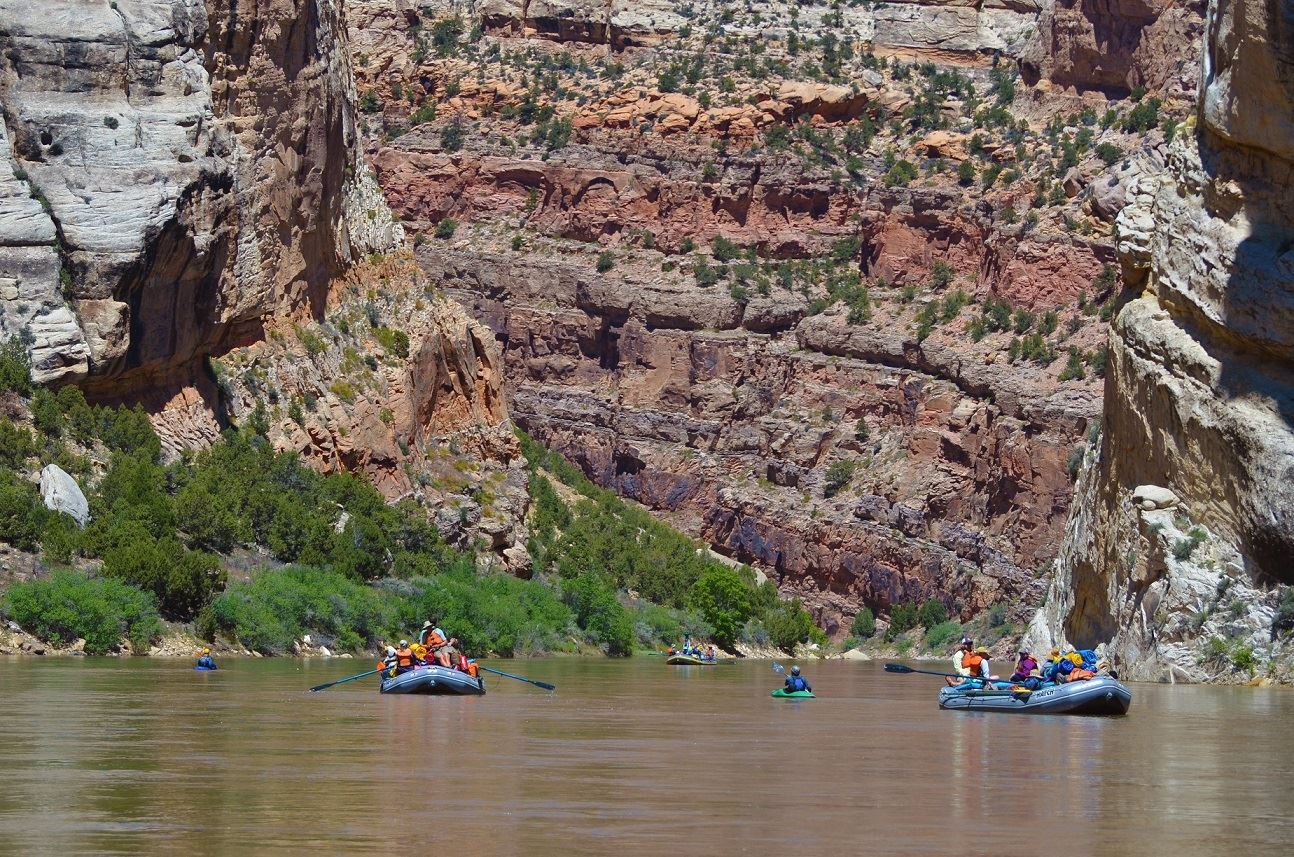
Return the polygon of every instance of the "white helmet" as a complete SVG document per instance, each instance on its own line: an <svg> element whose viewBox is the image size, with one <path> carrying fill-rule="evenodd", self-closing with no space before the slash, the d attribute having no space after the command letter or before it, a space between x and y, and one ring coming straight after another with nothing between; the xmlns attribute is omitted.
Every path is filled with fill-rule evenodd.
<svg viewBox="0 0 1294 857"><path fill-rule="evenodd" d="M402 639L399 643L399 646L402 648L406 647L408 644L407 640Z"/></svg>

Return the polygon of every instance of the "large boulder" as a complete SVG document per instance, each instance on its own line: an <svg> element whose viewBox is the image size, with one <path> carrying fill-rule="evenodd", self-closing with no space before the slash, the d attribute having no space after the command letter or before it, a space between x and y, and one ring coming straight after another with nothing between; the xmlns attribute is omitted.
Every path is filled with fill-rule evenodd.
<svg viewBox="0 0 1294 857"><path fill-rule="evenodd" d="M51 464L44 467L41 472L39 485L43 501L49 510L69 515L83 528L90 520L88 501L74 478L56 465Z"/></svg>

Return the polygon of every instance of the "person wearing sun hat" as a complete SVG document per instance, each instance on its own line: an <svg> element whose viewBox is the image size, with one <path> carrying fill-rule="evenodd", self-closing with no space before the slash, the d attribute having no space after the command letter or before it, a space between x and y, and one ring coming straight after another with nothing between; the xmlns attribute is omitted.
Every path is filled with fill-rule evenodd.
<svg viewBox="0 0 1294 857"><path fill-rule="evenodd" d="M1039 666L1037 661L1027 649L1021 648L1018 653L1018 660L1011 681L1022 681L1028 678L1037 672Z"/></svg>
<svg viewBox="0 0 1294 857"><path fill-rule="evenodd" d="M979 661L977 670L974 664L970 665L972 675L980 677L984 679L993 679L998 677L991 675L991 666L990 661L991 657L988 649L982 645L974 649L974 655Z"/></svg>

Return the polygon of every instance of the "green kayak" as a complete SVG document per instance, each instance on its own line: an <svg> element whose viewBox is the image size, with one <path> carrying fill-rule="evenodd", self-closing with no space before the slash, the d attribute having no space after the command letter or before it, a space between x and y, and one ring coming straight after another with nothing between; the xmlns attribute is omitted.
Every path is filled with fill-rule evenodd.
<svg viewBox="0 0 1294 857"><path fill-rule="evenodd" d="M770 692L771 696L775 698L800 699L808 699L815 698L815 694L810 691L800 691L788 692L783 688L778 688Z"/></svg>

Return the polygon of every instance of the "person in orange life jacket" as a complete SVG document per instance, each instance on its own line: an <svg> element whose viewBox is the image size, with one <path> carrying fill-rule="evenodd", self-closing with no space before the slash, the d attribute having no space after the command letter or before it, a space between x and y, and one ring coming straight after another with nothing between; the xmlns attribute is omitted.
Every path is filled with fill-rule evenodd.
<svg viewBox="0 0 1294 857"><path fill-rule="evenodd" d="M401 640L398 648L395 653L396 661L396 669L397 673L402 673L413 669L415 665L415 661L413 653L409 646L407 640Z"/></svg>
<svg viewBox="0 0 1294 857"><path fill-rule="evenodd" d="M968 651L964 655L962 664L966 672L966 681L972 681L971 689L988 685L988 679L990 678L989 663L987 649L981 648Z"/></svg>
<svg viewBox="0 0 1294 857"><path fill-rule="evenodd" d="M421 634L423 643L428 651L427 663L452 668L454 664L453 656L457 653L453 650L450 640L443 630L429 620L424 624Z"/></svg>
<svg viewBox="0 0 1294 857"><path fill-rule="evenodd" d="M785 680L784 689L787 693L802 691L812 692L812 688L808 683L801 675L800 667L794 664L790 673Z"/></svg>
<svg viewBox="0 0 1294 857"><path fill-rule="evenodd" d="M953 670L959 678L947 677L945 680L947 685L953 687L961 684L970 673L965 664L965 658L973 652L973 641L967 637L963 637L960 642L952 657Z"/></svg>
<svg viewBox="0 0 1294 857"><path fill-rule="evenodd" d="M420 633L419 642L426 646L429 650L433 650L446 642L447 638L443 630L436 626L432 620L427 620L424 624Z"/></svg>

